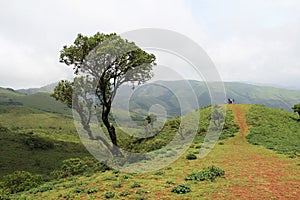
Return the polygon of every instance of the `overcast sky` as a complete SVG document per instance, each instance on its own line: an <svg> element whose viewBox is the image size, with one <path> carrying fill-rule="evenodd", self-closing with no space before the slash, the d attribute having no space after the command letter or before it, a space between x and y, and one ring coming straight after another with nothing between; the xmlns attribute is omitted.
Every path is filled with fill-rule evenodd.
<svg viewBox="0 0 300 200"><path fill-rule="evenodd" d="M72 70L58 62L59 52L64 44L70 45L76 37L77 33L91 35L97 32L109 33L114 32L119 33L142 28L162 28L172 30L185 35L198 43L208 54L215 64L221 76L224 81L242 81L262 83L269 83L286 86L299 86L300 80L300 0L278 0L217 0L108 0L87 0L83 1L75 0L48 0L43 1L37 0L11 0L0 2L0 86L5 87L19 88L38 87L63 79L72 78Z"/></svg>

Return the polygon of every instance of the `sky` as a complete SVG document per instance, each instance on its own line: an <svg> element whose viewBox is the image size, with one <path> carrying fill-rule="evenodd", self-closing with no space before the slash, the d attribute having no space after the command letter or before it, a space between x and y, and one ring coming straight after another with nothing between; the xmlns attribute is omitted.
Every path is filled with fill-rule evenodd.
<svg viewBox="0 0 300 200"><path fill-rule="evenodd" d="M107 0L47 0L43 1L37 0L11 0L0 2L0 87L10 87L16 89L42 86L63 79L69 79L73 77L72 69L59 62L59 53L63 45L71 45L78 33L91 36L97 32L109 33L114 32L119 34L136 29L147 28L159 28L175 31L188 37L200 45L213 61L223 81L238 81L255 83L270 84L287 87L300 88L300 1L296 0L209 0Z"/></svg>

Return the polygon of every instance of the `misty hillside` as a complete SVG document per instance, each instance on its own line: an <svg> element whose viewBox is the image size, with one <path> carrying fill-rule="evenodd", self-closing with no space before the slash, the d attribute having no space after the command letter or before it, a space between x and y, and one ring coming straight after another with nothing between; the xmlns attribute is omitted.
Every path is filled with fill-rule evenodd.
<svg viewBox="0 0 300 200"><path fill-rule="evenodd" d="M204 82L194 81L159 81L142 85L134 89L134 91L130 85L125 85L121 86L114 101L114 108L131 111L137 115L146 115L153 105L158 105L163 106L168 118L190 112L196 109L196 108L206 106L211 104L210 94ZM264 86L258 86L249 84L232 82L225 82L224 85L226 94L226 98L234 98L236 104L262 104L271 107L284 109L290 111L292 106L300 101L300 90L290 90ZM0 88L0 104L5 105L23 105L37 109L57 113L70 114L70 110L64 105L50 97L49 94L54 88L56 84L55 83L39 88L26 89L16 90Z"/></svg>

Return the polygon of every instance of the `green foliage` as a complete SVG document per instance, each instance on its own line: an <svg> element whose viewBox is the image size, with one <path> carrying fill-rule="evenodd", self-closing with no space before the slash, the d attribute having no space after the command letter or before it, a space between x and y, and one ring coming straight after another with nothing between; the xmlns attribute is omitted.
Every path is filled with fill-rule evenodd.
<svg viewBox="0 0 300 200"><path fill-rule="evenodd" d="M300 118L300 103L298 104L296 104L292 107L293 111L297 113Z"/></svg>
<svg viewBox="0 0 300 200"><path fill-rule="evenodd" d="M142 186L138 183L135 183L130 186L132 188L137 188Z"/></svg>
<svg viewBox="0 0 300 200"><path fill-rule="evenodd" d="M7 132L8 130L9 129L5 127L0 124L0 133L3 132Z"/></svg>
<svg viewBox="0 0 300 200"><path fill-rule="evenodd" d="M173 194L174 193L181 194L183 194L191 192L190 186L185 184L181 184L176 186L172 189Z"/></svg>
<svg viewBox="0 0 300 200"><path fill-rule="evenodd" d="M168 184L173 185L175 182L171 180L169 180L165 182L167 183L165 184Z"/></svg>
<svg viewBox="0 0 300 200"><path fill-rule="evenodd" d="M34 194L38 193L39 192L44 192L49 191L54 189L54 186L51 184L45 184L40 187L31 189L29 192L29 193Z"/></svg>
<svg viewBox="0 0 300 200"><path fill-rule="evenodd" d="M32 135L28 135L30 136L27 136L24 142L26 142L24 143L30 147L30 149L41 149L46 150L55 148L54 147L54 142L48 139L39 137Z"/></svg>
<svg viewBox="0 0 300 200"><path fill-rule="evenodd" d="M140 194L138 195L142 194L146 194L148 192L146 190L138 189L136 192L136 194Z"/></svg>
<svg viewBox="0 0 300 200"><path fill-rule="evenodd" d="M130 195L130 192L128 191L123 191L119 193L119 196L123 197L126 196Z"/></svg>
<svg viewBox="0 0 300 200"><path fill-rule="evenodd" d="M107 198L107 199L115 197L115 193L111 191L106 193L105 192L105 196L104 194L105 198Z"/></svg>
<svg viewBox="0 0 300 200"><path fill-rule="evenodd" d="M72 107L72 103L73 85L75 84L67 80L61 80L58 84L54 89L54 91L50 96L54 98L58 101L60 101L66 105L70 108Z"/></svg>
<svg viewBox="0 0 300 200"><path fill-rule="evenodd" d="M78 158L73 158L65 160L64 159L62 166L61 165L60 169L52 171L52 175L56 178L63 178L71 176L84 174L87 173L103 172L109 169L107 166L102 163L101 163L96 160L95 159L86 157L87 158L82 159Z"/></svg>
<svg viewBox="0 0 300 200"><path fill-rule="evenodd" d="M32 175L31 173L23 171L16 171L12 174L10 174L3 177L3 186L8 193L13 193L25 191L30 189L36 187L44 181L40 175Z"/></svg>
<svg viewBox="0 0 300 200"><path fill-rule="evenodd" d="M224 177L225 175L225 171L213 165L208 167L201 170L202 171L192 173L186 176L185 180L200 181L211 181L211 182L215 181L216 178L220 177Z"/></svg>
<svg viewBox="0 0 300 200"><path fill-rule="evenodd" d="M197 156L196 155L192 153L188 153L186 157L187 160L196 160L197 158Z"/></svg>
<svg viewBox="0 0 300 200"><path fill-rule="evenodd" d="M161 170L159 170L155 172L154 175L161 175L165 174L165 171Z"/></svg>
<svg viewBox="0 0 300 200"><path fill-rule="evenodd" d="M114 188L121 188L123 186L119 183L116 183L111 186Z"/></svg>
<svg viewBox="0 0 300 200"><path fill-rule="evenodd" d="M294 114L283 110L271 108L264 106L260 105L256 105L251 107L247 115L247 121L248 125L252 127L249 134L247 135L247 139L251 144L264 146L264 147L289 156L294 155L299 155L300 151L299 142L300 144L300 125L296 119Z"/></svg>
<svg viewBox="0 0 300 200"><path fill-rule="evenodd" d="M95 193L99 191L99 188L95 187L90 187L88 188L84 191L88 194L91 194Z"/></svg>

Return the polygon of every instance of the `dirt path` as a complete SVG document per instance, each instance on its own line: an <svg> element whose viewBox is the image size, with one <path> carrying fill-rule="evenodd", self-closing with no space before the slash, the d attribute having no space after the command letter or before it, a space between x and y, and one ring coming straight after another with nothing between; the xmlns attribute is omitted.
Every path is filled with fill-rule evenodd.
<svg viewBox="0 0 300 200"><path fill-rule="evenodd" d="M300 199L300 189L299 166L297 166L297 160L287 158L283 155L279 155L272 151L248 143L245 138L249 130L246 120L246 113L250 106L242 105L230 105L228 108L233 111L236 121L240 127L240 134L235 137L228 140L225 144L223 148L225 158L223 161L225 162L224 167L227 174L226 177L228 184L214 195L213 198L220 199L295 199Z"/></svg>

